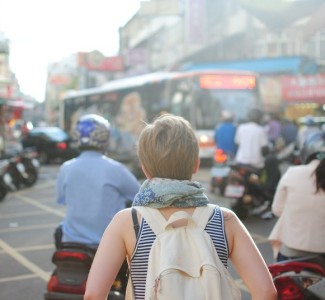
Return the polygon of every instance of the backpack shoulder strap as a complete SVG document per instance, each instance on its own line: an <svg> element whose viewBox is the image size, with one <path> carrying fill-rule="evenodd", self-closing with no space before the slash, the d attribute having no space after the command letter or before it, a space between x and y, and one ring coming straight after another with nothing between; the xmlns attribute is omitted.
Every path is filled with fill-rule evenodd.
<svg viewBox="0 0 325 300"><path fill-rule="evenodd" d="M192 216L193 220L196 222L197 226L201 228L201 229L205 229L206 226L214 211L217 206L218 205L210 204L210 203L206 205L208 206L197 207L194 212Z"/></svg>
<svg viewBox="0 0 325 300"><path fill-rule="evenodd" d="M134 208L138 211L139 211L142 216L146 221L154 232L157 235L164 231L165 228L167 224L167 222L163 216L159 211L158 209L141 206L135 206Z"/></svg>

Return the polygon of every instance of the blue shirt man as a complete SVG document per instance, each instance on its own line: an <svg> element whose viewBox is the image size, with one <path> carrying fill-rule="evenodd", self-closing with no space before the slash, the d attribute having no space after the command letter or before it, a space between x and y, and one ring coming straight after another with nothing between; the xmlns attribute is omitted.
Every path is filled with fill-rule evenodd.
<svg viewBox="0 0 325 300"><path fill-rule="evenodd" d="M114 160L109 158L97 151L88 150L82 152L78 157L64 163L60 169L57 180L57 203L67 205L66 215L63 221L62 226L63 235L62 242L76 242L88 244L98 244L106 227L117 212L125 208L128 201L132 202L135 195L138 192L140 184L130 171L122 164Z"/></svg>
<svg viewBox="0 0 325 300"><path fill-rule="evenodd" d="M221 149L228 154L229 154L234 157L236 150L236 145L234 139L235 139L236 127L233 123L232 118L228 117L230 118L224 118L224 122L223 120L217 127L215 131L214 139L217 147Z"/></svg>
<svg viewBox="0 0 325 300"><path fill-rule="evenodd" d="M61 242L74 242L86 244L99 244L103 233L115 214L126 207L127 202L131 202L139 189L140 185L134 175L122 164L104 155L108 148L111 134L111 129L109 121L98 114L88 114L80 117L73 128L72 137L77 143L81 153L78 157L66 162L61 166L57 179L57 203L67 205L66 215L61 226L56 229L54 235L57 249L61 246Z"/></svg>

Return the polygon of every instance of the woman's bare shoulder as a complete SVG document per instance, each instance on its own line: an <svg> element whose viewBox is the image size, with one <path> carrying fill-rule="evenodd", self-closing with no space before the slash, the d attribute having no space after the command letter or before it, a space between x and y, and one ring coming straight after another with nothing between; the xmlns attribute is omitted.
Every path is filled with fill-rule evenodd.
<svg viewBox="0 0 325 300"><path fill-rule="evenodd" d="M110 224L112 224L116 225L129 223L132 219L131 214L131 208L126 208L116 213L113 218ZM122 227L124 227L123 225Z"/></svg>
<svg viewBox="0 0 325 300"><path fill-rule="evenodd" d="M235 213L231 210L227 208L223 207L220 207L221 211L222 211L223 215L225 221L229 221L231 220L233 221L237 219L237 217Z"/></svg>

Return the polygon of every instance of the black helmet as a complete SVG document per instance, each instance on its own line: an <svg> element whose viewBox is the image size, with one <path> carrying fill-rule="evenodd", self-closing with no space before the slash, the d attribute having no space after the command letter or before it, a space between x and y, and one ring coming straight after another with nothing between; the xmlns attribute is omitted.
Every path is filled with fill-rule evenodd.
<svg viewBox="0 0 325 300"><path fill-rule="evenodd" d="M249 122L254 122L260 124L262 120L263 116L263 114L261 110L259 109L253 109L248 112L247 118Z"/></svg>
<svg viewBox="0 0 325 300"><path fill-rule="evenodd" d="M325 132L319 131L320 132L315 132L308 135L304 143L303 147L301 151L301 158L304 163L308 163L312 160L317 158L315 157L321 152L325 152Z"/></svg>

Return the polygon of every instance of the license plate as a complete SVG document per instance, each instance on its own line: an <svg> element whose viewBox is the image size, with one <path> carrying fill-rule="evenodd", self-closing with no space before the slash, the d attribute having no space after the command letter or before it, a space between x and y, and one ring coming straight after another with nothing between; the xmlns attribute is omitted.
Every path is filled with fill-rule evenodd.
<svg viewBox="0 0 325 300"><path fill-rule="evenodd" d="M230 167L224 166L226 167L213 167L211 171L211 176L214 177L227 177L230 171Z"/></svg>
<svg viewBox="0 0 325 300"><path fill-rule="evenodd" d="M232 198L241 198L243 196L245 189L246 188L242 185L230 185L228 184L225 189L225 193L223 194L227 197Z"/></svg>
<svg viewBox="0 0 325 300"><path fill-rule="evenodd" d="M20 173L24 173L25 171L25 166L21 163L17 163L17 165L16 165L18 170Z"/></svg>

